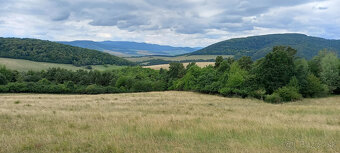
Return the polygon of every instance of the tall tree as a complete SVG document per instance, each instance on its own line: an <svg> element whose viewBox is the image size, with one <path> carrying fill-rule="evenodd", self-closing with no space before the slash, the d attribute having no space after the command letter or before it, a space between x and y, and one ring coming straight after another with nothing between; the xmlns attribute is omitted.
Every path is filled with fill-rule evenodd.
<svg viewBox="0 0 340 153"><path fill-rule="evenodd" d="M329 87L329 91L332 92L337 88L340 80L339 79L338 59L336 53L331 52L327 52L325 56L321 58L320 64L321 68L320 77L323 83L327 85Z"/></svg>
<svg viewBox="0 0 340 153"><path fill-rule="evenodd" d="M266 55L262 62L260 63L255 71L258 80L260 84L261 85L266 89L267 93L271 94L272 93L277 89L286 85L294 74L294 56L296 52L296 50L290 47L278 46L277 46L273 48L273 51Z"/></svg>
<svg viewBox="0 0 340 153"><path fill-rule="evenodd" d="M244 56L242 57L237 61L239 65L242 69L244 69L248 71L251 69L251 66L253 62L250 56Z"/></svg>
<svg viewBox="0 0 340 153"><path fill-rule="evenodd" d="M215 68L218 68L223 61L224 60L222 56L217 56L215 62Z"/></svg>
<svg viewBox="0 0 340 153"><path fill-rule="evenodd" d="M185 69L182 63L170 63L168 74L170 78L176 78L174 79L182 78L185 74Z"/></svg>

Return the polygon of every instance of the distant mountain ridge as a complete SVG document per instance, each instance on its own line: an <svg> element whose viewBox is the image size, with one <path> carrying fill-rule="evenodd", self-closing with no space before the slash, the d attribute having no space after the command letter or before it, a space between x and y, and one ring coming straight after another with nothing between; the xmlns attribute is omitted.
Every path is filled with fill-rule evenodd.
<svg viewBox="0 0 340 153"><path fill-rule="evenodd" d="M64 41L57 42L59 43L85 48L97 50L106 52L119 56L135 56L156 55L162 55L171 56L180 54L184 54L189 53L200 49L202 48L180 47L175 47L163 45L152 44L135 42L125 41L105 41L99 42L84 40L78 40L76 41L69 41L71 42Z"/></svg>
<svg viewBox="0 0 340 153"><path fill-rule="evenodd" d="M223 41L216 43L195 52L189 53L189 55L234 55L238 57L243 56L250 56L254 59L258 59L264 56L271 51L274 46L290 46L298 51L296 56L303 57L309 59L318 54L319 51L323 49L328 49L335 52L340 56L340 40L332 40L321 38L308 36L303 34L293 33L288 33L286 34L271 34L267 35L253 36L242 38L236 38Z"/></svg>
<svg viewBox="0 0 340 153"><path fill-rule="evenodd" d="M72 64L76 66L93 65L113 64L116 65L134 65L134 63L119 57L106 53L95 50L71 46L49 41L36 39L22 38L0 38L0 57L31 60L32 61L44 62L57 63L68 64Z"/></svg>

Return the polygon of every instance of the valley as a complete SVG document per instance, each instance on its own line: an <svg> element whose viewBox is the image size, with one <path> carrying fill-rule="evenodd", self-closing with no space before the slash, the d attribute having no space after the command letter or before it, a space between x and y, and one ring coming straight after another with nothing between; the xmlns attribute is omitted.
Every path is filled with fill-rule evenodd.
<svg viewBox="0 0 340 153"><path fill-rule="evenodd" d="M144 68L149 68L157 70L160 70L162 67L162 69L166 69L168 70L170 65L168 64L162 64L158 65L144 66L142 67ZM210 65L214 66L215 62L196 62L196 65L202 68L203 68ZM185 67L190 64L188 63L183 63L184 67Z"/></svg>
<svg viewBox="0 0 340 153"><path fill-rule="evenodd" d="M0 153L340 153L340 0L287 1L183 0L175 1L139 0L135 1L113 0L92 1L88 0L0 0Z"/></svg>
<svg viewBox="0 0 340 153"><path fill-rule="evenodd" d="M176 62L180 61L195 60L215 60L217 56L222 56L223 58L234 57L231 55L181 55L177 56L150 56L132 57L125 57L125 59L126 59L133 62L144 62L152 60L158 60L171 61Z"/></svg>

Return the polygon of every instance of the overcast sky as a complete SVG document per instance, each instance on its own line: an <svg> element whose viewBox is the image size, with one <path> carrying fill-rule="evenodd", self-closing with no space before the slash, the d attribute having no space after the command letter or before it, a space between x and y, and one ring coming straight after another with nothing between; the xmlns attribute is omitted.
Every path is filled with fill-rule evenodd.
<svg viewBox="0 0 340 153"><path fill-rule="evenodd" d="M340 0L0 0L0 37L23 37L44 39L56 41L87 40L101 41L105 40L122 41L134 41L179 46L205 46L223 40L231 38L263 34L296 32L314 36L332 39L340 39Z"/></svg>

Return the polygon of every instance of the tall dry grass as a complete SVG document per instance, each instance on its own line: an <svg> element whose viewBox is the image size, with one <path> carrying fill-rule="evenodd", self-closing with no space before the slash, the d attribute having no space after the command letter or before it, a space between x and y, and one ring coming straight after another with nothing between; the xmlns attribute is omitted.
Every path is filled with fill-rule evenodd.
<svg viewBox="0 0 340 153"><path fill-rule="evenodd" d="M304 152L308 153L319 152L340 152L340 97L333 97L317 99L308 99L298 102L276 105L268 104L258 100L231 98L187 92L160 92L121 94L93 95L58 95L36 94L0 94L0 152L107 152L201 152Z"/></svg>

